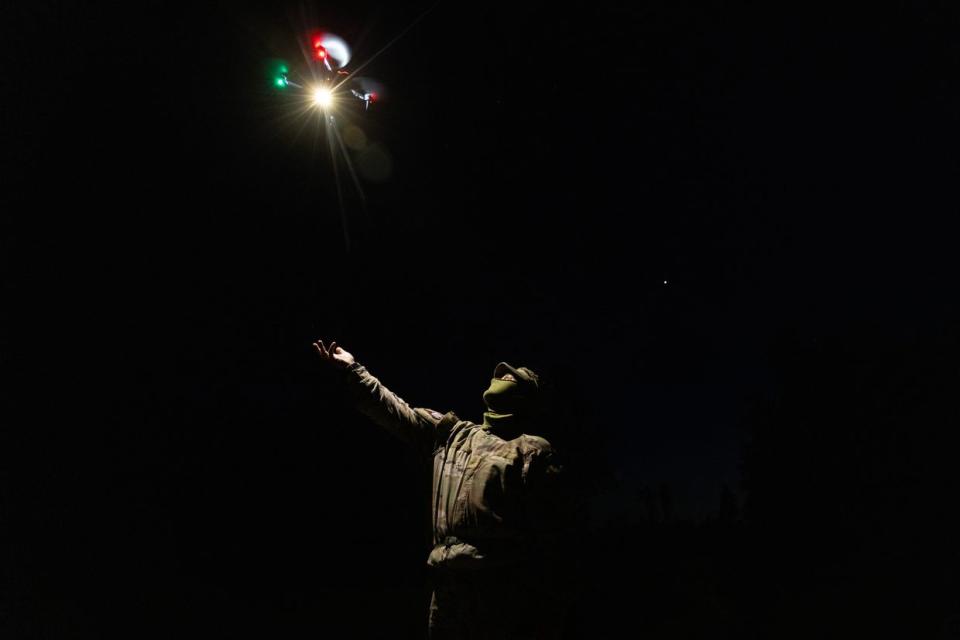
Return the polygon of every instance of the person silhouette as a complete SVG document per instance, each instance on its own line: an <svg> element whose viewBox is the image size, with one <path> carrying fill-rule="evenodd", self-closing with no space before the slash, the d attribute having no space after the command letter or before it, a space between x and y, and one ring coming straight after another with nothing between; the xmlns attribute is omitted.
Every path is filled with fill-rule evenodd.
<svg viewBox="0 0 960 640"><path fill-rule="evenodd" d="M543 437L529 433L536 430L543 409L540 379L531 369L498 363L483 397L486 407L482 424L460 419L452 412L442 413L428 408L414 408L388 389L347 351L335 343L313 342L313 347L322 360L341 374L348 393L359 411L414 449L425 462L432 462L432 509L433 547L427 558L434 583L428 625L432 640L496 638L557 638L562 632L564 603L561 540L567 516L561 496L562 467L551 444Z"/></svg>

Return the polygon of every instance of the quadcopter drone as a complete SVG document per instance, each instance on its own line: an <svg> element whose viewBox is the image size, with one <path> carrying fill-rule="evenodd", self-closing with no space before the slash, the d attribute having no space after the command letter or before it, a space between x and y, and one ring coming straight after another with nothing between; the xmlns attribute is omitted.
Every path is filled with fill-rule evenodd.
<svg viewBox="0 0 960 640"><path fill-rule="evenodd" d="M355 75L389 46L385 47L350 72L345 68L350 61L351 53L347 43L337 35L327 32L313 32L300 42L307 65L302 73L294 73L284 60L272 59L266 67L274 90L295 94L302 103L291 113L299 117L317 114L316 123L322 124L329 147L332 172L340 213L346 249L350 251L350 238L346 203L340 177L341 167L347 170L362 206L365 198L362 186L347 144L339 132L343 123L355 129L349 113L344 113L346 104L363 104L364 113L379 101L384 92L380 82Z"/></svg>
<svg viewBox="0 0 960 640"><path fill-rule="evenodd" d="M319 32L311 35L305 48L305 57L313 63L310 74L313 80L309 83L293 81L289 75L289 69L285 63L280 63L275 70L273 85L280 89L291 87L307 93L315 105L322 110L330 110L341 95L349 95L363 104L366 111L381 98L382 88L379 83L369 78L357 77L344 69L351 59L350 48L342 38L334 34L326 32Z"/></svg>

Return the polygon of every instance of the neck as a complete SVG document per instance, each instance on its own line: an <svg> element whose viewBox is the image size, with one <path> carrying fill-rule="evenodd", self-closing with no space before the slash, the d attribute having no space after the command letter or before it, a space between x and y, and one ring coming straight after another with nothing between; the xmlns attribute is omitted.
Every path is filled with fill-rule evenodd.
<svg viewBox="0 0 960 640"><path fill-rule="evenodd" d="M487 429L492 433L503 439L512 439L520 435L521 431L520 422L515 414L500 414L489 411L484 413L483 427Z"/></svg>

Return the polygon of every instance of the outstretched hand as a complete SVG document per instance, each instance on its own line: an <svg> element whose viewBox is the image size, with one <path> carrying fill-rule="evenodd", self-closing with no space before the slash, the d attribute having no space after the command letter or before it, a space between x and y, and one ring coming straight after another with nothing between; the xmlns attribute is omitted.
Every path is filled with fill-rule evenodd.
<svg viewBox="0 0 960 640"><path fill-rule="evenodd" d="M328 347L319 339L312 344L314 348L322 360L340 368L345 368L355 362L354 356L332 341Z"/></svg>

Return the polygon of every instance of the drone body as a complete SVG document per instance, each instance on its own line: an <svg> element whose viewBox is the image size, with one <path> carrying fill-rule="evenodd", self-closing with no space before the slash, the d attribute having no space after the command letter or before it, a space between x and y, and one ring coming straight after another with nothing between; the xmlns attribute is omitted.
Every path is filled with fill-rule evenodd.
<svg viewBox="0 0 960 640"><path fill-rule="evenodd" d="M300 90L312 105L328 112L340 101L342 96L350 96L363 103L366 112L371 104L377 102L382 94L382 87L377 83L367 78L357 78L345 69L351 58L350 48L342 38L329 32L314 32L307 37L304 49L305 57L310 62L309 73L296 75L310 79L296 81L290 78L291 73L286 63L281 62L273 68L272 86L276 89L284 90L290 88Z"/></svg>
<svg viewBox="0 0 960 640"><path fill-rule="evenodd" d="M350 48L344 39L335 34L327 32L313 32L308 36L303 55L311 64L307 75L311 80L298 82L291 79L287 64L281 64L275 72L273 86L278 89L294 88L304 92L306 96L316 107L328 111L341 101L341 96L351 96L363 103L364 111L369 110L372 103L377 102L381 94L381 89L378 84L366 78L356 78L345 68L350 61L351 55Z"/></svg>

